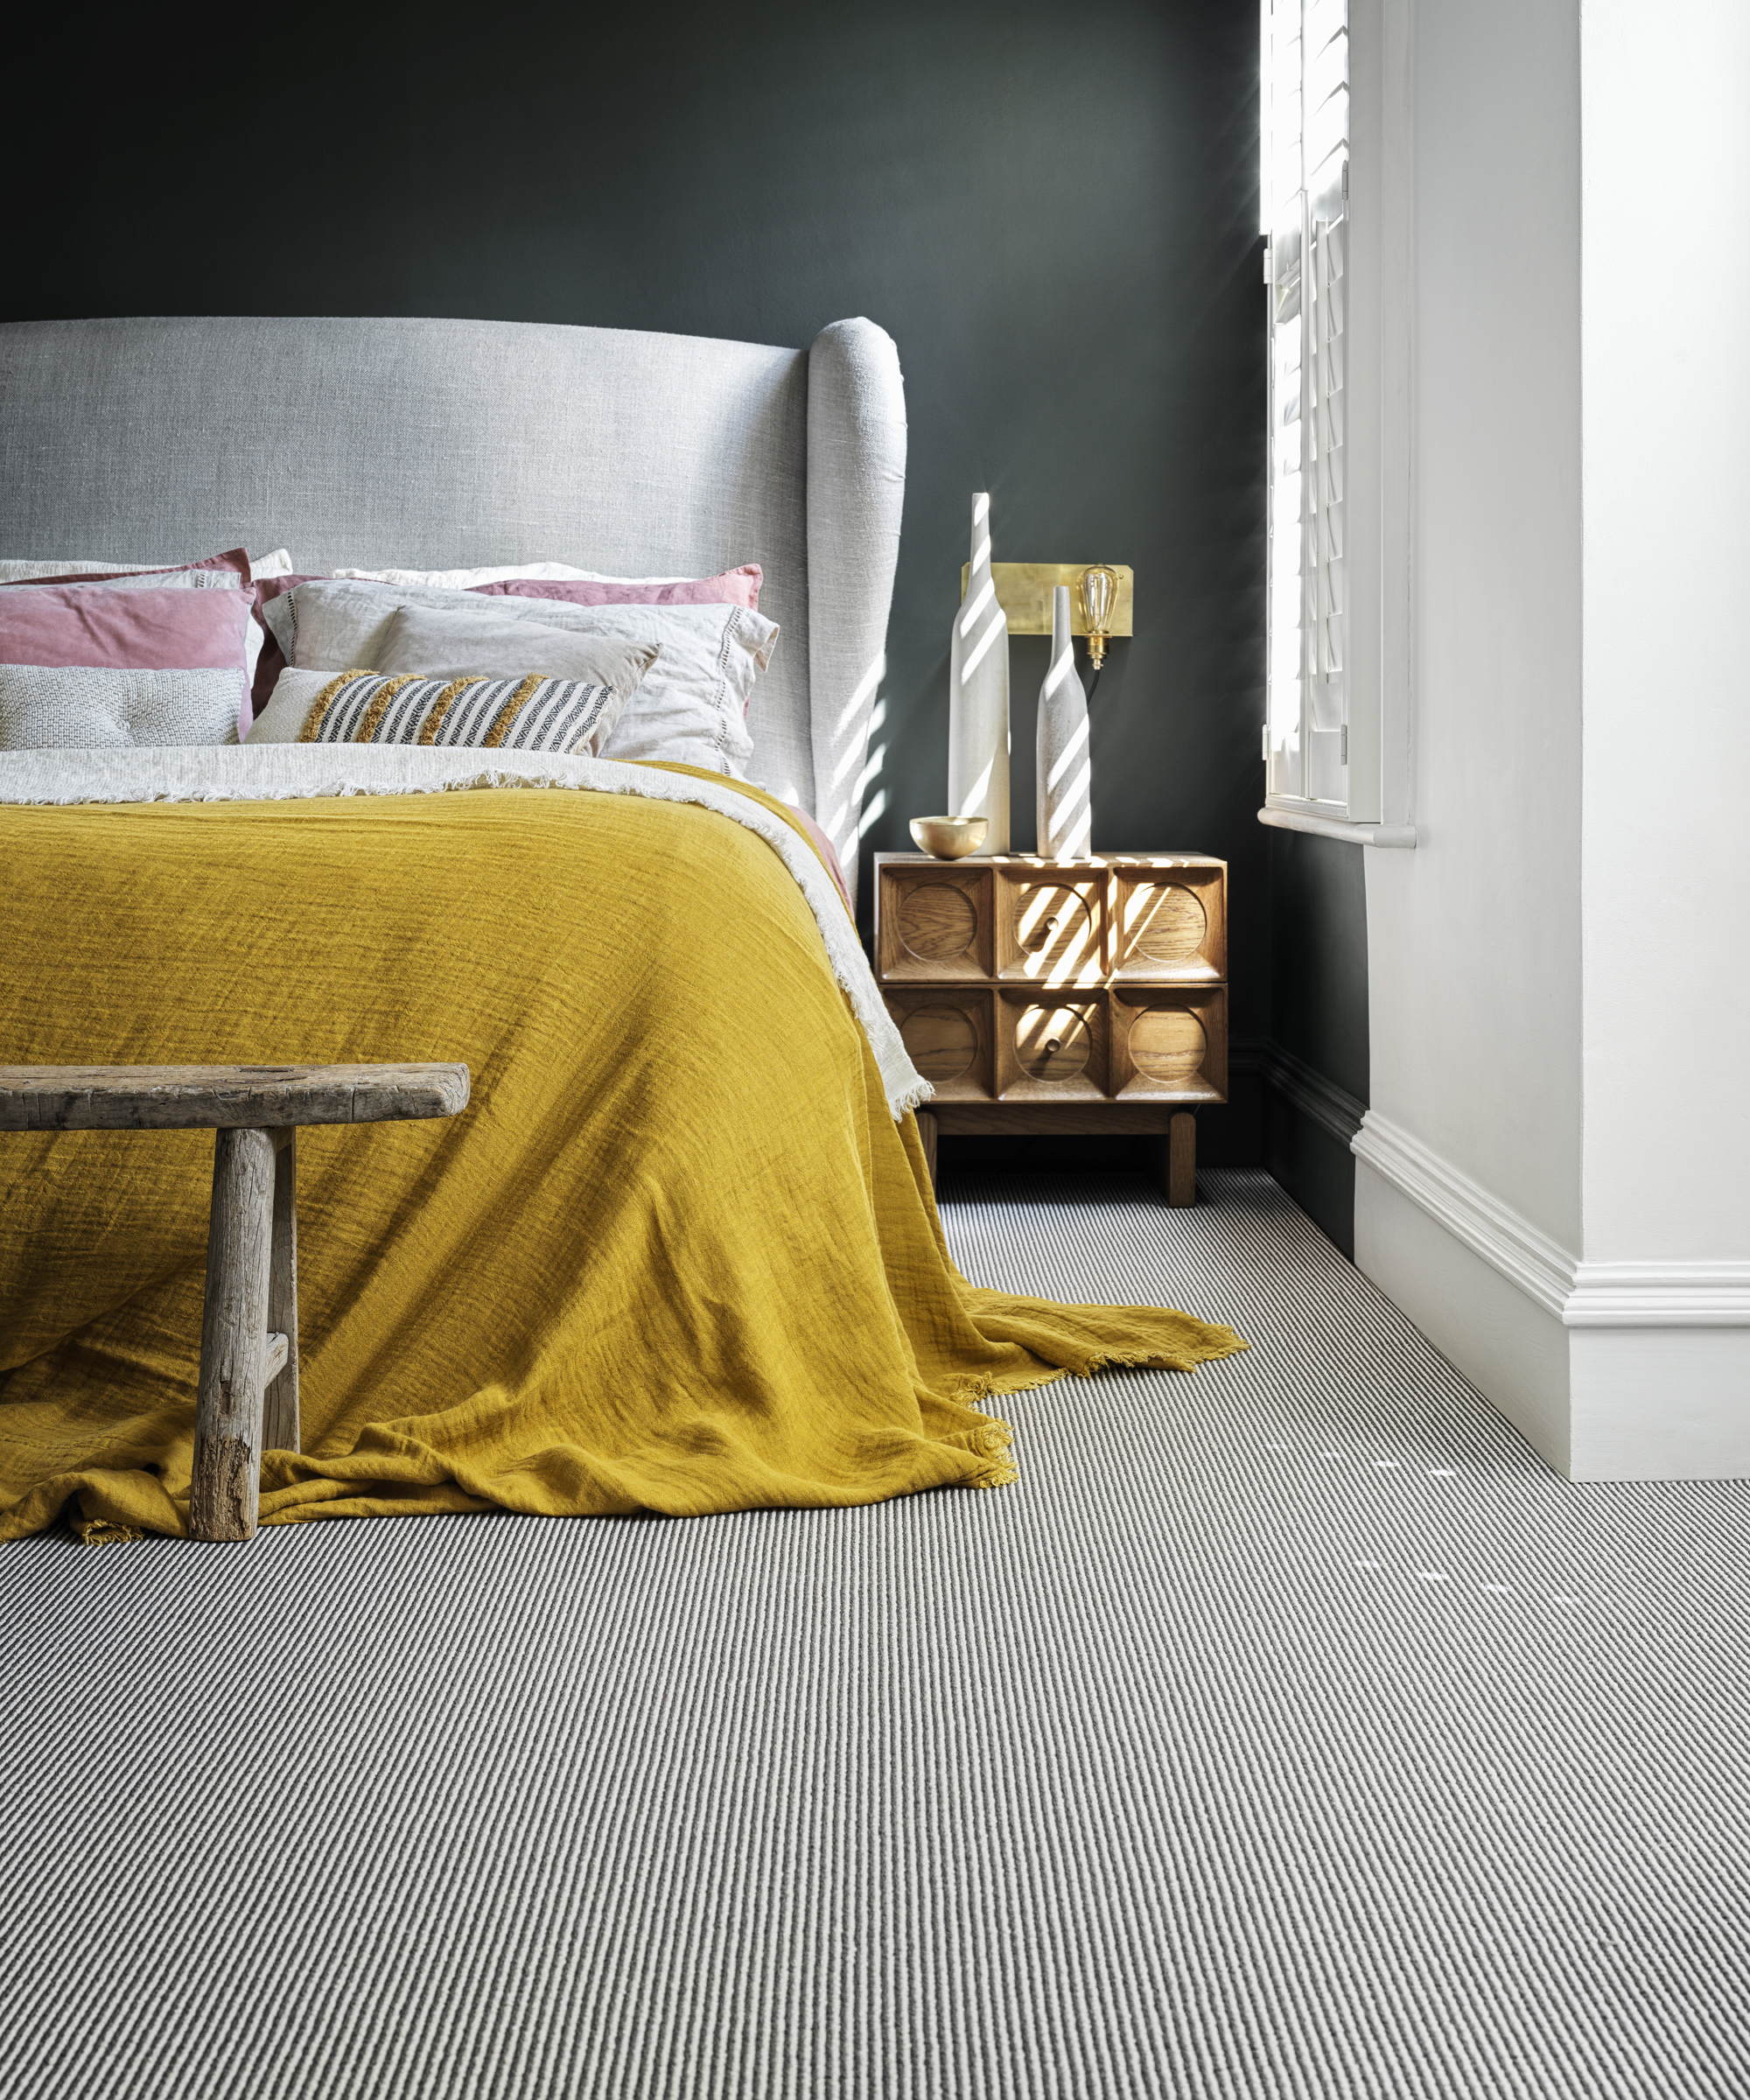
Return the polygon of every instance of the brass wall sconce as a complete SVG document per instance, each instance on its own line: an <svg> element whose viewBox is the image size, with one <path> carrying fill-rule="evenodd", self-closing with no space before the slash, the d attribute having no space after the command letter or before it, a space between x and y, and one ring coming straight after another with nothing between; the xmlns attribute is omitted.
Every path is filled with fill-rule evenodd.
<svg viewBox="0 0 1750 2100"><path fill-rule="evenodd" d="M1133 631L1133 570L1127 564L991 563L990 575L1011 634L1052 634L1054 592L1060 584L1071 590L1072 634L1087 638L1090 667L1099 669L1110 638L1130 636ZM962 566L962 595L964 598L970 568Z"/></svg>
<svg viewBox="0 0 1750 2100"><path fill-rule="evenodd" d="M1089 662L1096 670L1101 668L1117 605L1120 584L1119 574L1110 565L1100 564L1088 567L1082 576L1079 592L1088 640Z"/></svg>

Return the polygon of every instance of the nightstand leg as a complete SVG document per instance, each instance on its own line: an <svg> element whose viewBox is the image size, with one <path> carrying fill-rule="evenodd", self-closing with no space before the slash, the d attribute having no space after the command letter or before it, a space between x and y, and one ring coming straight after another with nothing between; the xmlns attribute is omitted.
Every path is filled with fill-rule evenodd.
<svg viewBox="0 0 1750 2100"><path fill-rule="evenodd" d="M1190 1111L1180 1111L1172 1116L1167 1136L1156 1141L1157 1170L1164 1199L1171 1208L1191 1208L1196 1204L1196 1117Z"/></svg>
<svg viewBox="0 0 1750 2100"><path fill-rule="evenodd" d="M933 1189L936 1186L938 1126L936 1116L928 1110L920 1109L915 1111L915 1118Z"/></svg>

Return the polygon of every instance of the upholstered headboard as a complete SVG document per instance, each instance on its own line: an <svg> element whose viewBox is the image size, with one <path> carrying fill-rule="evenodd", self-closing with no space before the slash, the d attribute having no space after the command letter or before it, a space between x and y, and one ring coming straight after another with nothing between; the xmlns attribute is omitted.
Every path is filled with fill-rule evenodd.
<svg viewBox="0 0 1750 2100"><path fill-rule="evenodd" d="M242 543L257 552L286 544L299 568L471 566L544 558L618 574L705 575L752 559L766 572L760 606L784 630L752 714L756 779L816 815L854 879L860 784L890 604L903 496L906 441L902 387L894 344L867 319L834 322L803 352L713 340L612 330L462 320L219 318L20 323L0 326L0 556L176 562Z"/></svg>

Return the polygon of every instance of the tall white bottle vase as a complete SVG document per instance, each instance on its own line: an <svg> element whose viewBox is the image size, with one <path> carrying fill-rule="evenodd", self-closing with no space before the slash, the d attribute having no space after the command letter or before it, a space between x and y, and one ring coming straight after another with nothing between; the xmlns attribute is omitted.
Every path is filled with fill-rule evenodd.
<svg viewBox="0 0 1750 2100"><path fill-rule="evenodd" d="M1059 585L1054 592L1053 640L1048 671L1040 692L1038 710L1036 794L1038 853L1050 859L1082 858L1091 855L1091 763L1088 715L1085 691L1074 666L1069 587Z"/></svg>
<svg viewBox="0 0 1750 2100"><path fill-rule="evenodd" d="M989 829L980 851L986 854L1006 854L1010 845L1010 750L1008 634L1006 618L997 598L990 568L990 495L981 493L973 498L970 576L965 596L954 622L950 652L948 815L988 817Z"/></svg>

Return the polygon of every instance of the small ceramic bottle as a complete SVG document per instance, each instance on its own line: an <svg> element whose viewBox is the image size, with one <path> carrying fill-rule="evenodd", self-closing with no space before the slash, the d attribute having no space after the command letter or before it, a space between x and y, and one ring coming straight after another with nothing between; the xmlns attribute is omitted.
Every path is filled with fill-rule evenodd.
<svg viewBox="0 0 1750 2100"><path fill-rule="evenodd" d="M1036 794L1038 854L1054 860L1088 858L1091 853L1091 764L1086 693L1074 667L1069 589L1060 584L1054 592L1053 641L1048 671L1040 692L1038 710Z"/></svg>
<svg viewBox="0 0 1750 2100"><path fill-rule="evenodd" d="M950 652L948 815L958 817L984 816L990 823L981 850L984 854L1006 854L1010 844L1010 756L1008 632L1005 614L997 598L990 570L990 495L981 493L973 498L970 571L966 592L954 620Z"/></svg>

